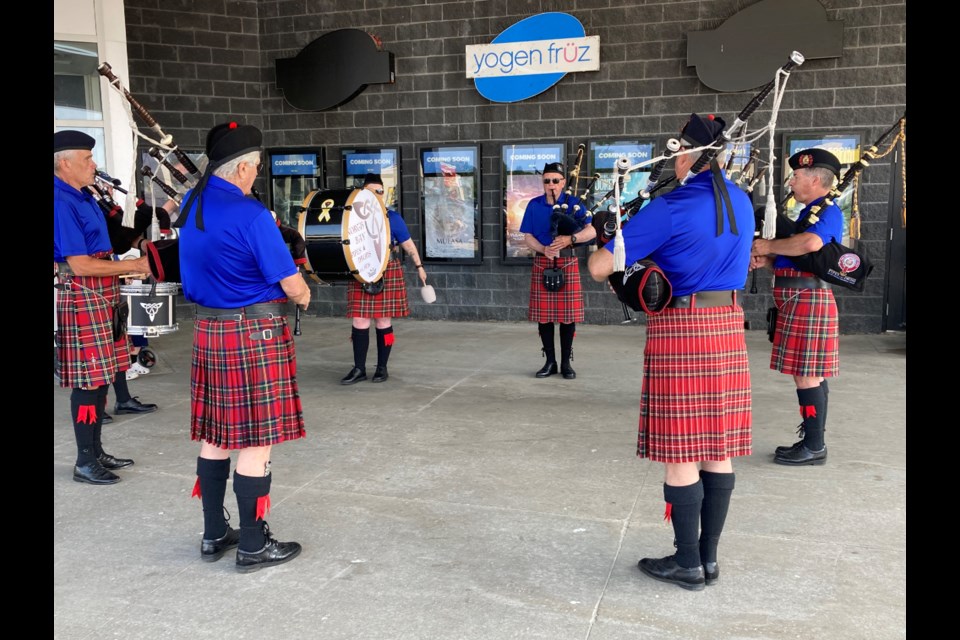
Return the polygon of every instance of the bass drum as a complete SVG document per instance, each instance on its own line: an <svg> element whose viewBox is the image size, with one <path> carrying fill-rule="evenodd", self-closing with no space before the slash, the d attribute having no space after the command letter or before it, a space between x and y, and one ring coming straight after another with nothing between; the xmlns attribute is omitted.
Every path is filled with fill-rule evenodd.
<svg viewBox="0 0 960 640"><path fill-rule="evenodd" d="M306 270L323 281L345 281L356 280L362 283L372 283L381 279L389 261L390 251L390 227L385 207L373 192L363 189L342 189L338 190L314 190L304 199L298 221L298 230L305 240L307 257Z"/></svg>

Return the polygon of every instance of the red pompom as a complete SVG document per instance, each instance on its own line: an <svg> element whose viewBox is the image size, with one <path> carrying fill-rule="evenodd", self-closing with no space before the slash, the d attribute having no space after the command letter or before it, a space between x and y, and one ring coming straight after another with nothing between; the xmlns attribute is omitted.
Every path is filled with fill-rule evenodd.
<svg viewBox="0 0 960 640"><path fill-rule="evenodd" d="M709 114L708 117L709 120L713 121L715 119L715 115L713 114Z"/></svg>
<svg viewBox="0 0 960 640"><path fill-rule="evenodd" d="M229 128L232 129L236 129L238 126L239 125L235 122L230 122L229 124Z"/></svg>

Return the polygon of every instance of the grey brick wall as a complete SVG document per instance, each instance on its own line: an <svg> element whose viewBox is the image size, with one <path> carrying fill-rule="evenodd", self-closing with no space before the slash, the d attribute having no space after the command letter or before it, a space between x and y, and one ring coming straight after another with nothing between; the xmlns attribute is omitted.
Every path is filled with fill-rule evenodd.
<svg viewBox="0 0 960 640"><path fill-rule="evenodd" d="M640 2L633 0L457 0L446 2L423 0L125 0L132 92L184 149L201 149L206 129L230 115L263 128L266 146L323 146L327 151L327 187L342 188L338 148L353 145L400 145L402 159L404 216L419 247L421 241L417 146L426 144L477 143L482 151L482 265L466 266L426 263L439 300L431 306L421 302L412 271L407 275L414 317L459 320L526 320L529 267L501 264L500 145L505 142L564 141L572 153L581 142L629 137L656 138L660 149L692 111L715 112L728 118L743 108L756 91L722 95L704 86L686 63L686 33L715 27L751 1L711 0ZM845 20L842 58L808 61L791 76L778 120L778 132L859 132L867 145L906 113L906 0L823 0L829 20ZM517 104L488 103L464 75L464 47L485 43L522 18L548 11L572 13L602 43L600 71L571 74L546 92ZM322 113L299 112L285 102L275 84L275 59L295 55L302 47L327 32L346 27L363 29L380 37L396 59L396 84L371 86L347 105ZM863 294L837 290L843 333L878 333L882 326L889 210L889 160L884 158L864 173L861 187L862 241L877 267ZM622 307L603 285L593 282L583 270L588 323L617 323L623 319ZM342 315L346 307L344 286L317 289L311 313ZM762 328L770 298L768 278L760 277L758 295L745 295L744 306L754 329ZM762 108L753 115L754 122L767 122L770 112Z"/></svg>

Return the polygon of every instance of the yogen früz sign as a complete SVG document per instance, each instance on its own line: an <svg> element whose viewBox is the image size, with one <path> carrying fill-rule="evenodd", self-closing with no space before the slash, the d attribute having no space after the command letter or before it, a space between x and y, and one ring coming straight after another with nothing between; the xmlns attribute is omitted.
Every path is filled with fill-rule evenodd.
<svg viewBox="0 0 960 640"><path fill-rule="evenodd" d="M517 102L539 94L553 86L569 72L594 71L599 70L599 36L586 36L583 25L574 17L566 13L550 12L526 18L504 30L488 45L470 45L466 47L466 77L474 79L476 88L481 95L494 102Z"/></svg>

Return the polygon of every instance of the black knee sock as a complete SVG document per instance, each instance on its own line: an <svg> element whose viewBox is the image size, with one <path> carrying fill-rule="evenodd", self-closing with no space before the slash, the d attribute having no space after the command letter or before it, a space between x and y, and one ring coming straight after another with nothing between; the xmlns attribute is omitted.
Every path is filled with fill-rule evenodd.
<svg viewBox="0 0 960 640"><path fill-rule="evenodd" d="M703 488L703 499L700 517L701 531L699 545L701 563L717 562L717 552L719 541L724 525L735 483L735 473L717 473L701 471L700 475Z"/></svg>
<svg viewBox="0 0 960 640"><path fill-rule="evenodd" d="M823 390L824 398L823 414L821 423L822 423L824 432L826 430L827 416L829 400L829 389L826 377L820 384L820 388Z"/></svg>
<svg viewBox="0 0 960 640"><path fill-rule="evenodd" d="M674 531L677 550L675 555L678 565L685 568L692 568L700 566L699 537L699 527L701 507L704 497L703 483L699 479L695 484L684 486L663 485L665 501L670 505L670 513Z"/></svg>
<svg viewBox="0 0 960 640"><path fill-rule="evenodd" d="M355 366L365 372L365 362L369 345L369 328L365 329L359 329L353 326L351 336L351 340L353 345L354 361Z"/></svg>
<svg viewBox="0 0 960 640"><path fill-rule="evenodd" d="M561 361L565 368L570 366L570 362L573 358L572 351L572 346L575 334L576 323L560 323L560 329Z"/></svg>
<svg viewBox="0 0 960 640"><path fill-rule="evenodd" d="M126 377L126 372L117 372L114 379L113 386L115 391L117 403L124 403L130 400L131 398L128 387Z"/></svg>
<svg viewBox="0 0 960 640"><path fill-rule="evenodd" d="M254 477L242 475L235 471L234 475L233 486L237 501L240 527L240 537L239 548L244 551L255 552L263 548L266 542L266 538L263 532L263 516L269 508L269 494L272 476Z"/></svg>
<svg viewBox="0 0 960 640"><path fill-rule="evenodd" d="M382 329L376 328L378 357L377 368L386 367L394 341L394 332L393 327L389 327Z"/></svg>
<svg viewBox="0 0 960 640"><path fill-rule="evenodd" d="M824 447L824 432L823 421L825 405L825 395L821 386L804 389L797 389L797 394L800 407L800 412L803 420L804 444L810 451L821 451Z"/></svg>
<svg viewBox="0 0 960 640"><path fill-rule="evenodd" d="M88 390L73 388L71 395L71 411L76 443L78 451L76 465L80 466L94 461L98 457L95 448L95 428L97 421L99 389Z"/></svg>
<svg viewBox="0 0 960 640"><path fill-rule="evenodd" d="M96 421L93 427L94 440L93 441L95 454L99 457L104 453L102 445L102 426L103 416L106 405L109 387L105 385L98 389Z"/></svg>
<svg viewBox="0 0 960 640"><path fill-rule="evenodd" d="M556 359L554 341L554 323L538 323L538 330L542 344L542 351L545 357L547 363L555 363Z"/></svg>
<svg viewBox="0 0 960 640"><path fill-rule="evenodd" d="M226 533L228 525L224 517L224 502L227 483L229 476L230 462L229 458L217 460L197 457L197 475L200 488L204 522L204 531L203 538L207 540L213 540L223 537Z"/></svg>

